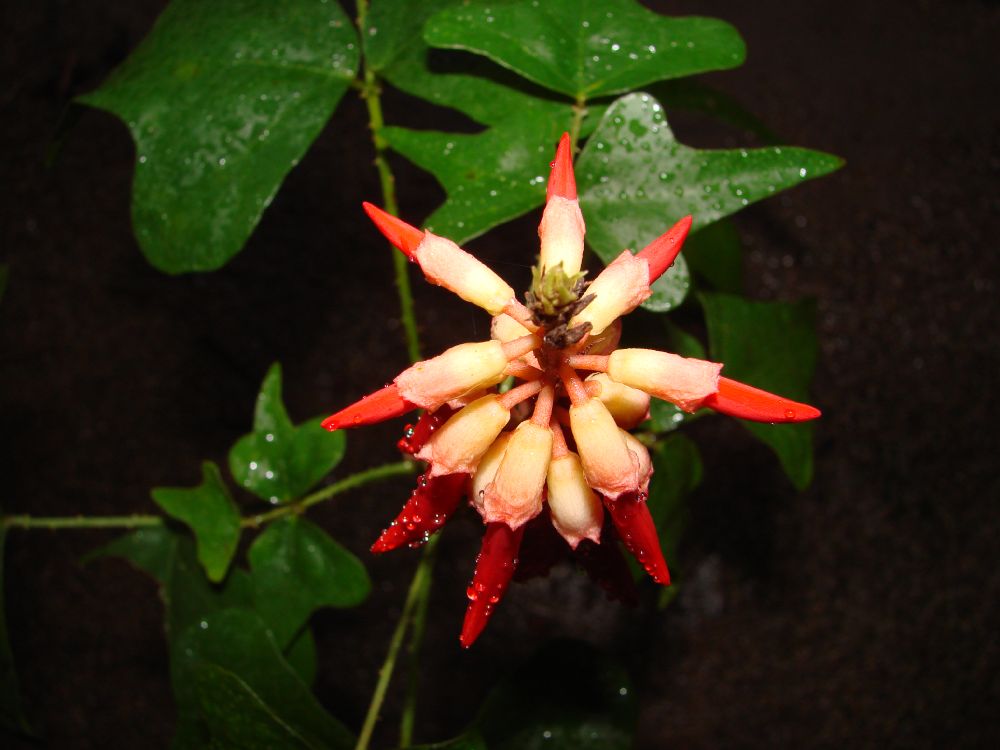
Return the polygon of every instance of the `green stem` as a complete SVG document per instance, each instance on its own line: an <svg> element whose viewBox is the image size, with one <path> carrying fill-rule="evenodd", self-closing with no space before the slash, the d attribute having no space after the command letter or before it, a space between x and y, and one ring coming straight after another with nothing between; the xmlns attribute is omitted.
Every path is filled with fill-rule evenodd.
<svg viewBox="0 0 1000 750"><path fill-rule="evenodd" d="M363 64L361 95L366 103L375 154L374 163L378 172L385 210L392 215L398 215L399 211L395 189L395 179L385 156L388 146L381 132L384 125L381 103L379 81L365 58ZM421 360L419 336L417 329L409 277L408 262L405 256L393 248L392 254L395 278L408 354L412 363ZM357 0L357 24L361 34L366 34L367 0Z"/></svg>
<svg viewBox="0 0 1000 750"><path fill-rule="evenodd" d="M422 623L417 623L415 613L426 612L426 607L421 605L429 591L430 579L434 556L433 551L436 546L438 537L431 538L425 546L424 551L410 585L402 612L393 633L385 660L379 670L379 675L365 719L354 750L367 750L382 705L384 700L407 629L411 623L422 631Z"/></svg>
<svg viewBox="0 0 1000 750"><path fill-rule="evenodd" d="M585 95L578 95L573 106L573 119L571 123L570 133L571 143L575 152L578 143L583 121L587 114L586 99Z"/></svg>
<svg viewBox="0 0 1000 750"><path fill-rule="evenodd" d="M299 500L276 508L265 513L241 518L241 526L255 528L286 515L300 514L313 505L352 489L383 479L414 473L415 465L410 461L402 461L372 468L349 476L317 491ZM165 521L163 516L134 514L119 516L103 516L35 517L28 515L17 515L7 516L2 519L2 526L9 528L58 530L65 529L137 528L159 526Z"/></svg>
<svg viewBox="0 0 1000 750"><path fill-rule="evenodd" d="M440 536L433 536L424 548L421 564L426 565L428 572L418 593L418 599L413 617L413 625L407 652L408 661L407 666L408 675L407 686L400 725L400 748L409 748L412 742L420 680L420 654L425 631L436 546Z"/></svg>
<svg viewBox="0 0 1000 750"><path fill-rule="evenodd" d="M135 515L89 517L81 516L57 517L35 517L28 515L16 515L4 517L2 523L6 528L39 529L46 529L53 530L77 528L86 529L113 528L135 528L157 526L163 524L163 517L156 515Z"/></svg>
<svg viewBox="0 0 1000 750"><path fill-rule="evenodd" d="M300 514L312 506L339 494L375 481L396 476L411 474L415 471L415 464L411 461L402 461L390 464L386 464L356 473L306 496L300 500L280 506L267 512L241 519L241 526L255 528L286 515Z"/></svg>

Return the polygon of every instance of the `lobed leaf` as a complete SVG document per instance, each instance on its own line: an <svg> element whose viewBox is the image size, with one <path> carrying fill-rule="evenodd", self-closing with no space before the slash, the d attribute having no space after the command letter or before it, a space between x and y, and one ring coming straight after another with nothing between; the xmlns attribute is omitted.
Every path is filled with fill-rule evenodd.
<svg viewBox="0 0 1000 750"><path fill-rule="evenodd" d="M739 66L745 58L745 47L738 33L727 23L714 19L696 17L674 18L658 15L632 0L535 0L511 3L473 2L435 14L425 26L425 38L432 46L466 50L483 55L538 84L578 100L621 93L651 82Z"/></svg>
<svg viewBox="0 0 1000 750"><path fill-rule="evenodd" d="M152 498L166 514L186 524L195 535L198 558L211 582L219 582L224 578L237 547L241 532L241 517L221 477L218 467L213 462L203 462L203 481L199 486L192 488L154 488L151 492Z"/></svg>
<svg viewBox="0 0 1000 750"><path fill-rule="evenodd" d="M285 502L302 496L340 463L344 453L346 440L342 432L329 432L321 427L321 418L310 420L296 427L289 418L282 400L281 366L275 362L270 368L262 384L256 403L253 432L240 438L229 452L229 466L235 481L262 499L274 503Z"/></svg>
<svg viewBox="0 0 1000 750"><path fill-rule="evenodd" d="M577 161L576 170L580 199L587 222L589 244L607 264L625 248L641 249L682 216L692 214L694 231L772 194L837 169L843 162L837 157L807 149L784 147L758 149L696 150L678 143L667 123L660 104L648 94L638 93L621 97L610 106ZM661 285L661 294L652 297L643 305L658 312L672 309L683 299L689 285L689 275L683 252L678 261L654 286Z"/></svg>
<svg viewBox="0 0 1000 750"><path fill-rule="evenodd" d="M818 350L815 329L815 305L810 301L791 303L750 301L737 296L720 293L701 293L699 299L705 311L710 351L713 359L724 363L723 375L798 401L808 401L808 386L814 372ZM812 423L770 425L740 420L750 432L774 451L790 480L800 490L808 486L813 476Z"/></svg>
<svg viewBox="0 0 1000 750"><path fill-rule="evenodd" d="M243 609L223 609L208 615L201 621L187 628L178 638L171 652L171 675L180 716L179 724L185 735L177 745L197 746L199 737L205 746L211 741L224 742L235 733L240 735L255 728L272 737L277 729L299 739L306 748L353 748L353 739L348 729L326 712L282 656L271 633L257 614ZM226 718L220 715L220 706L237 700L249 713ZM206 673L221 669L238 679L219 679L219 672L206 681ZM243 721L260 723L256 728L232 723Z"/></svg>
<svg viewBox="0 0 1000 750"><path fill-rule="evenodd" d="M145 40L98 90L80 97L81 102L112 112L125 121L136 144L137 159L132 198L133 225L141 248L153 266L170 273L214 270L239 252L291 168L296 165L326 123L356 73L359 57L356 30L338 3L292 0L276 4L267 0L175 0L168 5Z"/></svg>
<svg viewBox="0 0 1000 750"><path fill-rule="evenodd" d="M360 560L316 525L301 517L292 517L273 522L255 541L248 552L255 608L270 627L278 644L285 648L315 610L322 607L352 607L364 600L370 592L371 585L366 571Z"/></svg>

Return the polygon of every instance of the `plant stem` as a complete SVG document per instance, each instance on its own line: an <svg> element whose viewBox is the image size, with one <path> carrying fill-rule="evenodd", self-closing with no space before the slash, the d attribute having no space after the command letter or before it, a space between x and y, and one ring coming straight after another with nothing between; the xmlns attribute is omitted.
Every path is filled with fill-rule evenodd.
<svg viewBox="0 0 1000 750"><path fill-rule="evenodd" d="M390 477L411 474L415 471L415 464L411 461L401 461L396 463L386 464L356 473L306 496L300 500L280 506L264 513L243 518L240 526L257 528L261 525L286 515L301 514L310 507L334 496L369 483Z"/></svg>
<svg viewBox="0 0 1000 750"><path fill-rule="evenodd" d="M255 528L286 515L300 514L313 505L347 491L382 479L414 473L416 467L410 460L386 464L354 474L319 490L297 501L280 506L264 513L241 518L241 526ZM17 515L7 516L2 519L2 525L7 528L38 529L58 530L63 529L137 528L159 526L164 522L164 516L135 514L119 516L103 516L35 517L28 515Z"/></svg>
<svg viewBox="0 0 1000 750"><path fill-rule="evenodd" d="M424 549L421 563L427 567L427 573L417 594L418 599L413 617L413 625L407 651L408 660L407 669L408 674L407 687L400 724L400 748L409 748L412 742L420 680L420 656L426 624L436 547L439 535L430 539Z"/></svg>
<svg viewBox="0 0 1000 750"><path fill-rule="evenodd" d="M411 623L422 631L422 623L418 623L415 616L422 608L425 613L427 608L421 605L429 592L430 576L434 558L433 551L436 546L438 537L434 536L427 543L410 585L401 615L391 638L387 655L379 671L379 677L362 727L354 750L367 750L382 705L384 700L407 629Z"/></svg>
<svg viewBox="0 0 1000 750"><path fill-rule="evenodd" d="M88 529L111 528L136 528L157 526L163 524L163 517L156 515L134 515L89 517L81 516L55 517L35 517L28 515L16 515L4 517L2 521L3 526L9 528L36 529L45 529L54 530L76 528Z"/></svg>
<svg viewBox="0 0 1000 750"><path fill-rule="evenodd" d="M586 100L585 95L578 95L573 108L573 118L570 131L571 144L574 151L577 148L583 120L587 115Z"/></svg>
<svg viewBox="0 0 1000 750"><path fill-rule="evenodd" d="M375 73L370 67L365 56L363 63L363 76L361 94L366 103L375 154L374 163L378 172L384 201L384 209L393 216L399 213L395 189L395 179L385 155L388 145L381 133L384 123L381 105L379 82ZM421 359L419 336L417 329L409 277L408 262L405 256L393 248L392 254L395 278L408 354L412 363ZM368 10L368 0L357 0L357 25L362 36L366 33L366 21Z"/></svg>

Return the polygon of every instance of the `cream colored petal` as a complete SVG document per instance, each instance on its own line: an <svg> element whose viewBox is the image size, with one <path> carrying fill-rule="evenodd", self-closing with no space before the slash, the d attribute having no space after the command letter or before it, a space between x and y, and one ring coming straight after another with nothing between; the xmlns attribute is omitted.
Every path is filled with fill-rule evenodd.
<svg viewBox="0 0 1000 750"><path fill-rule="evenodd" d="M423 239L414 251L414 256L429 281L446 288L468 301L486 310L492 315L499 313L514 296L514 290L489 267L448 239L426 232Z"/></svg>
<svg viewBox="0 0 1000 750"><path fill-rule="evenodd" d="M504 522L514 530L541 513L542 495L552 450L552 435L550 429L527 421L521 423L514 431L493 481L486 486L483 503L484 519L487 523Z"/></svg>
<svg viewBox="0 0 1000 750"><path fill-rule="evenodd" d="M442 425L435 432L415 456L431 464L431 475L459 473L473 473L483 454L488 450L509 420L510 413L499 404L499 396L492 394L476 400L452 416Z"/></svg>
<svg viewBox="0 0 1000 750"><path fill-rule="evenodd" d="M584 246L585 224L578 200L554 195L547 201L538 231L541 242L540 259L540 266L543 272L561 263L565 274L570 275L577 273L581 268Z"/></svg>
<svg viewBox="0 0 1000 750"><path fill-rule="evenodd" d="M602 502L589 486L579 458L576 454L570 452L551 460L547 475L547 500L553 525L574 550L585 537L599 544L604 515Z"/></svg>
<svg viewBox="0 0 1000 750"><path fill-rule="evenodd" d="M646 419L649 413L650 396L643 391L623 385L613 380L605 373L594 373L587 378L587 383L597 383L601 390L596 395L606 406L617 424L624 429L632 429Z"/></svg>
<svg viewBox="0 0 1000 750"><path fill-rule="evenodd" d="M486 488L493 481L514 432L502 432L481 458L471 481L470 499L473 505L481 515L485 516L484 504Z"/></svg>
<svg viewBox="0 0 1000 750"><path fill-rule="evenodd" d="M600 273L588 288L586 293L596 295L594 300L570 321L570 327L587 322L592 324L591 335L598 335L617 318L633 310L651 294L648 278L649 268L646 260L638 258L626 250Z"/></svg>
<svg viewBox="0 0 1000 750"><path fill-rule="evenodd" d="M591 398L583 404L570 406L571 428L588 482L593 489L613 499L624 493L637 490L639 485L637 459L628 448L620 431L609 411L599 399Z"/></svg>
<svg viewBox="0 0 1000 750"><path fill-rule="evenodd" d="M398 376L395 381L403 398L424 408L435 408L447 401L461 397L471 392L497 384L503 379L507 361L500 342L491 340L487 342L461 344L451 348L436 357L416 363Z"/></svg>
<svg viewBox="0 0 1000 750"><path fill-rule="evenodd" d="M613 380L644 391L658 398L672 402L685 411L692 412L698 408L706 397L717 391L721 364L695 359L681 357L675 354L645 349L618 349L609 356L607 373Z"/></svg>

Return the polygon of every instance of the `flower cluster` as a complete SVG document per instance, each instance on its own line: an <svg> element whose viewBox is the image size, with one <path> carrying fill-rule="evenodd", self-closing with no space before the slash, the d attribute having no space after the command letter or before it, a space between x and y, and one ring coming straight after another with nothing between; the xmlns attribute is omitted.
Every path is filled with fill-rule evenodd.
<svg viewBox="0 0 1000 750"><path fill-rule="evenodd" d="M486 525L460 639L466 648L477 638L514 575L525 530L542 526L556 533L598 572L616 568L610 552L616 535L656 582L669 585L669 575L646 501L653 465L647 448L628 431L647 418L650 397L666 400L689 412L705 407L741 418L767 422L794 422L816 418L820 411L721 376L721 364L646 349L618 348L622 317L650 296L650 285L674 262L692 223L687 216L636 255L626 249L588 285L581 272L585 227L576 191L569 135L563 134L553 163L539 235L542 244L532 287L521 303L513 289L488 267L449 240L418 229L367 203L364 210L387 238L421 268L426 277L493 315L490 341L461 344L401 372L391 384L326 419L324 426L331 430L374 423L420 408L425 411L398 446L430 466L402 511L371 548L377 553L423 542L445 522L467 496Z"/></svg>

